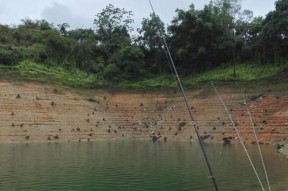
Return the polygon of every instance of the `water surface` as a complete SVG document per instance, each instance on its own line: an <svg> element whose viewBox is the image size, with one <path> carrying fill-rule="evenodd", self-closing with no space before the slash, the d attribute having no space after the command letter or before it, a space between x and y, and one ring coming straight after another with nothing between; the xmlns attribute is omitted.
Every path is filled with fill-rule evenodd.
<svg viewBox="0 0 288 191"><path fill-rule="evenodd" d="M161 190L166 191L212 191L213 187L208 177L207 169L197 143L190 143L186 142L180 143L168 143L161 142L157 143L142 141L100 141L91 143L15 144L0 144L0 190L83 190L105 190L112 191L117 190L122 191L157 191ZM220 189L222 191L258 191L262 190L259 185L252 169L240 145L224 146L220 144L207 144L206 149ZM271 185L273 191L284 191L288 190L288 159L279 155L269 145L262 148L266 163ZM247 146L259 169L261 168L256 146L251 146ZM264 178L263 171L259 170L260 178Z"/></svg>

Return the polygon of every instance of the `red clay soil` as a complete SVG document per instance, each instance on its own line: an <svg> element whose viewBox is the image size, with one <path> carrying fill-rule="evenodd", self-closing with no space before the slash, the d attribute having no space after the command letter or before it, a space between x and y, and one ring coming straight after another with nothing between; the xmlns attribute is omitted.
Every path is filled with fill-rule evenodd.
<svg viewBox="0 0 288 191"><path fill-rule="evenodd" d="M37 85L30 83L19 85L0 80L0 142L45 142L90 141L102 139L145 139L150 140L153 135L160 141L191 141L196 140L194 125L190 120L181 96L178 91L170 90L148 91L128 91L112 92L100 90L94 90L90 96L83 96L76 94L74 90L67 90L46 85ZM247 105L243 100L242 93L235 89L231 89L227 85L218 85L220 93L245 143L256 143L252 132L247 106L251 113L252 119L261 143L266 144L287 139L288 135L288 89L278 88L265 90L261 93L249 89L247 96ZM232 141L237 141L235 130L218 97L209 86L197 87L187 91L188 100L194 116L195 126L206 141L221 142L226 138Z"/></svg>

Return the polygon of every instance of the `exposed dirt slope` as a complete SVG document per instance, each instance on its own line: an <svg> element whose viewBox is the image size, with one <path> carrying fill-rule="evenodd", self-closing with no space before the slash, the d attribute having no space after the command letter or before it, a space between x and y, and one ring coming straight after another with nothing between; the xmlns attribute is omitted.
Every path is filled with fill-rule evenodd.
<svg viewBox="0 0 288 191"><path fill-rule="evenodd" d="M0 80L0 142L38 142L61 141L89 141L97 139L150 139L153 134L161 140L195 140L196 138L193 126L189 121L189 117L179 93L172 90L147 92L136 91L122 92L93 91L93 96L85 97L70 91L49 86L32 84L16 85ZM251 113L261 143L270 143L274 141L285 140L288 136L288 90L285 85L277 89L266 88L260 95L258 91L249 90L247 105ZM209 86L204 86L187 91L188 100L193 113L196 126L206 141L221 141L226 138L234 142L236 135L231 123L219 99ZM218 85L219 91L229 110L245 142L251 143L255 142L250 125L250 120L240 91L236 89L229 89L230 85Z"/></svg>

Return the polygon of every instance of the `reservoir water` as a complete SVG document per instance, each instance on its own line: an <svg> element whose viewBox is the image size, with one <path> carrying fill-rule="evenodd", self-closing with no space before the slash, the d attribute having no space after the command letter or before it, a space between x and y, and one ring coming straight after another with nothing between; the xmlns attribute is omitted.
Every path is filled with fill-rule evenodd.
<svg viewBox="0 0 288 191"><path fill-rule="evenodd" d="M98 141L89 143L63 143L19 144L0 144L0 190L25 190L29 191L34 190L40 191L53 190L81 190L134 191L213 191L213 186L208 178L208 173L201 153L197 143L181 142L158 142L154 143L149 141ZM241 146L237 145L224 146L220 144L208 144L205 145L220 191L262 191L258 183L253 171ZM269 146L263 146L262 149L264 156L271 185L272 191L288 191L288 159L276 153L274 149ZM252 145L247 145L261 177L266 188L263 170L261 170L260 159L257 151L257 147Z"/></svg>

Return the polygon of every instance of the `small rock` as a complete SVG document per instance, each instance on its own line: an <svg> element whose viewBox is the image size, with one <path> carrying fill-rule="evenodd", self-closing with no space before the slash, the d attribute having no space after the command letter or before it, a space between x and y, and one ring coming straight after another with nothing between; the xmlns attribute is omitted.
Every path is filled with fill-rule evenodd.
<svg viewBox="0 0 288 191"><path fill-rule="evenodd" d="M229 138L225 137L221 140L223 140L223 144L226 145L231 143L231 140Z"/></svg>
<svg viewBox="0 0 288 191"><path fill-rule="evenodd" d="M211 135L203 135L199 137L202 139L200 140L204 140L207 139L211 137Z"/></svg>
<svg viewBox="0 0 288 191"><path fill-rule="evenodd" d="M277 143L276 146L277 151L278 150L284 147L284 145L282 144Z"/></svg>

